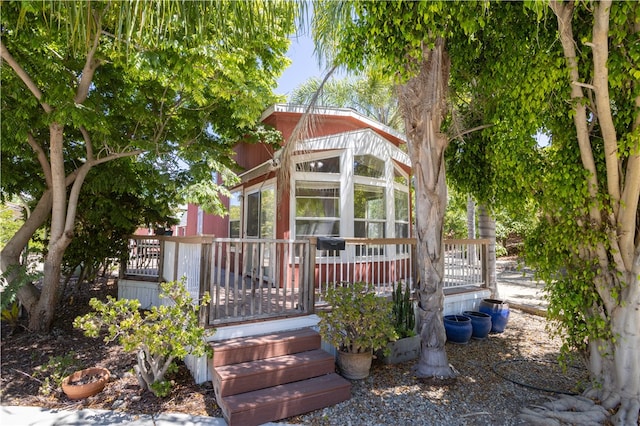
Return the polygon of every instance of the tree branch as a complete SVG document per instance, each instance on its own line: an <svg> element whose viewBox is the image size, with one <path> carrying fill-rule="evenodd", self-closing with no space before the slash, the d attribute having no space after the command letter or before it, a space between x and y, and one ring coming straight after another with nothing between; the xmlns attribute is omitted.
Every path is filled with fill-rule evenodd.
<svg viewBox="0 0 640 426"><path fill-rule="evenodd" d="M41 91L29 75L12 56L2 41L0 39L0 55L2 59L8 63L8 64L25 84L27 87L39 102L45 112L50 113L54 110L50 105L42 101L43 95Z"/></svg>
<svg viewBox="0 0 640 426"><path fill-rule="evenodd" d="M593 45L592 50L593 54L594 72L593 83L595 88L597 115L604 141L607 179L607 189L612 201L613 212L617 216L620 200L620 174L618 156L617 136L613 121L609 94L608 73L607 63L609 54L608 43L611 0L603 0L594 4Z"/></svg>
<svg viewBox="0 0 640 426"><path fill-rule="evenodd" d="M100 64L99 60L95 59L95 54L99 46L99 42L101 34L101 17L94 17L96 24L96 30L92 46L87 55L86 61L82 72L74 100L75 104L80 104L84 102L88 95L95 71Z"/></svg>
<svg viewBox="0 0 640 426"><path fill-rule="evenodd" d="M597 172L589 137L588 128L588 124L586 116L586 109L583 103L584 95L579 85L571 84L571 99L575 107L574 121L576 129L576 134L580 150L581 159L583 166L589 174L588 178L588 188L589 194L592 200L597 200L598 187ZM557 18L560 40L562 45L567 67L570 73L570 82L576 82L580 81L578 66L575 49L575 42L571 23L573 11L573 3L565 3L560 0L554 0L550 2L550 7L555 14ZM590 208L589 212L591 219L600 224L602 219L598 205L594 202Z"/></svg>
<svg viewBox="0 0 640 426"><path fill-rule="evenodd" d="M453 136L448 140L451 141L460 138L465 135L468 134L488 128L492 127L494 125L492 124L484 124L486 125L481 125L461 132Z"/></svg>
<svg viewBox="0 0 640 426"><path fill-rule="evenodd" d="M627 271L633 270L634 260L640 248L640 238L636 239L638 231L636 227L638 211L638 206L640 202L640 143L636 141L636 146L631 148L631 153L628 159L627 166L624 178L624 184L618 217L618 222L620 242L620 251ZM635 98L636 114L632 132L636 132L640 131L640 95Z"/></svg>
<svg viewBox="0 0 640 426"><path fill-rule="evenodd" d="M93 166L120 158L128 157L137 155L143 152L142 150L133 150L135 151L122 152L109 155L105 157L88 161L76 170L75 180L70 191L67 207L67 215L65 221L65 233L72 233L74 228L77 208L80 191L85 178L88 173Z"/></svg>
<svg viewBox="0 0 640 426"><path fill-rule="evenodd" d="M583 83L576 81L574 81L570 84L577 86L585 88L592 90L596 90L595 86L591 85L592 84Z"/></svg>
<svg viewBox="0 0 640 426"><path fill-rule="evenodd" d="M91 137L88 132L84 126L80 126L80 131L82 135L85 142L85 147L87 158L87 162L92 162L94 159L93 147L91 139Z"/></svg>
<svg viewBox="0 0 640 426"><path fill-rule="evenodd" d="M37 142L31 132L28 132L27 137L28 142L32 149L36 152L38 160L40 164L44 174L47 187L50 188L52 187L52 181L51 168L47 158L46 154L42 148Z"/></svg>

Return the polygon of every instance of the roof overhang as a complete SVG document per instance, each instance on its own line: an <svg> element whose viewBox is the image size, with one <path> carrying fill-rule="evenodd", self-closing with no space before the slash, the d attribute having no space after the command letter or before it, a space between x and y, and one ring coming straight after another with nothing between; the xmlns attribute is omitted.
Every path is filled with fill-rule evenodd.
<svg viewBox="0 0 640 426"><path fill-rule="evenodd" d="M310 112L315 115L323 116L346 117L354 119L363 123L367 126L388 134L406 143L406 139L405 135L390 127L368 117L352 109L348 108L322 107L310 108ZM307 112L309 106L286 104L274 104L264 111L260 119L261 122L265 120L272 115L276 113L280 113L303 114Z"/></svg>

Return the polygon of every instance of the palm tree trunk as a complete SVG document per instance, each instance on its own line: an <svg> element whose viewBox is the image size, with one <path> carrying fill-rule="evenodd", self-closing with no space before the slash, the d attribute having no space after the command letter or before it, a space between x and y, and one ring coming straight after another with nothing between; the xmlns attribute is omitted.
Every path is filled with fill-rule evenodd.
<svg viewBox="0 0 640 426"><path fill-rule="evenodd" d="M487 268L487 281L485 285L491 292L491 298L499 298L499 295L497 286L496 263L496 227L495 220L491 217L485 204L481 204L478 208L479 212L479 236L483 239L489 239L490 241L487 252L486 266Z"/></svg>
<svg viewBox="0 0 640 426"><path fill-rule="evenodd" d="M418 328L421 338L421 356L415 371L418 378L444 379L455 377L455 372L449 365L445 348L446 336L443 321L444 296L443 289L444 266L443 233L444 218L447 200L447 192L445 174L444 153L448 143L448 137L440 132L441 123L446 110L446 92L449 76L449 59L445 51L444 39L438 39L433 49L424 48L420 73L398 88L399 103L404 117L409 152L412 159L415 180L417 257L416 262L420 283L418 291Z"/></svg>

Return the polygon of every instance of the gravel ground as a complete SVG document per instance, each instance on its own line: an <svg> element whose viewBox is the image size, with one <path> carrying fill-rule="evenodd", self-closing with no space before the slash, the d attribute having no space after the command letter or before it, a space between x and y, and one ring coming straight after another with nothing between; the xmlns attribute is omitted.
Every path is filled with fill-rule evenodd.
<svg viewBox="0 0 640 426"><path fill-rule="evenodd" d="M548 337L544 318L512 308L509 322L504 333L491 335L484 341L472 341L466 345L446 344L449 361L460 373L457 379L447 384L436 385L417 381L411 371L417 361L394 365L386 365L374 361L371 375L366 380L352 381L352 399L335 406L287 419L282 422L312 425L510 425L525 424L516 418L521 408L538 404L554 397L554 393L534 389L516 383L559 391L574 391L587 376L583 369L573 368L563 374L555 363L561 343ZM84 293L67 298L63 309L59 310L54 333L42 336L25 332L21 327L13 335L2 322L0 377L0 403L7 405L25 405L74 410L88 408L124 411L131 414L169 412L221 417L210 383L196 386L184 365L180 364L178 372L168 377L176 384L167 398L157 398L148 392L141 392L130 370L134 362L133 355L123 352L120 346L85 337L70 325L74 317L86 313L88 298L117 294L116 282L111 282L86 288ZM47 397L41 394L44 367L55 357L72 355L80 368L97 365L109 368L113 376L104 391L93 397L78 401L71 401L56 388Z"/></svg>
<svg viewBox="0 0 640 426"><path fill-rule="evenodd" d="M578 390L586 378L586 371L582 368L570 368L563 373L556 361L560 345L559 340L550 339L546 331L544 318L512 309L505 333L491 335L486 340L472 340L469 344L459 345L448 343L446 348L450 364L460 373L451 383L434 385L416 380L412 372L417 361L394 365L386 365L374 361L371 375L366 379L352 382L352 398L340 404L290 419L289 422L313 425L517 425L526 424L517 418L521 408L539 404L557 396L553 391L569 393Z"/></svg>

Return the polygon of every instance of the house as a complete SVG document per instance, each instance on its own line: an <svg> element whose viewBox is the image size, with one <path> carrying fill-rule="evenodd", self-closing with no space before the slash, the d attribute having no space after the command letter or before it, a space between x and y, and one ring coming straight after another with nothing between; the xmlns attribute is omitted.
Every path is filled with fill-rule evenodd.
<svg viewBox="0 0 640 426"><path fill-rule="evenodd" d="M278 173L281 152L261 143L253 144L241 142L235 147L237 164L245 171L240 173L241 183L231 190L232 196L225 202L229 208L229 217L221 218L207 214L193 204L188 207L185 236L213 234L217 237L295 239L317 236L352 238L410 238L411 209L410 200L411 165L409 157L403 148L406 139L399 132L349 109L337 108L318 108L313 111L314 123L312 135L300 142L292 158L292 169L284 183ZM280 131L284 139L283 146L288 143L295 128L305 111L305 107L278 103L266 110L260 121Z"/></svg>
<svg viewBox="0 0 640 426"><path fill-rule="evenodd" d="M185 361L198 383L213 379L217 399L229 423L249 424L243 416L249 412L264 413L250 418L257 424L333 404L349 397L349 385L343 381L312 386L298 376L315 374L314 381L334 381L333 357L322 357L326 371L310 365L308 360L258 359L260 354L288 346L301 346L297 339L307 341L311 347L303 351L317 351L322 343L314 329L320 321L314 310L320 305L328 287L338 282L364 281L381 294L389 293L398 281L412 286L416 281L413 262L415 239L411 238L411 161L404 149L405 139L399 132L349 109L319 108L313 110L313 132L297 144L288 173L282 173L282 150L290 141L306 108L300 106L276 104L263 113L260 121L280 131L284 140L279 150L264 144L239 143L235 148L237 164L242 168L239 185L231 189L231 197L223 200L230 214L223 218L206 214L195 205L188 205L185 217L172 237L165 235L136 237L128 262L122 266L118 298L138 298L145 307L159 304L156 282L184 277L187 289L196 301L207 291L212 303L200 312L202 323L217 330L210 340L215 347L213 359L187 357ZM445 242L445 286L454 291L445 298L445 313L470 310L491 293L483 287L484 275L483 250L470 250L471 246L487 244L476 239ZM240 394L227 394L234 404L226 400L225 377L257 390ZM256 371L272 376L278 383L266 386ZM288 396L276 400L273 395L283 389ZM334 351L322 341L323 352ZM226 352L235 362L227 366ZM308 357L287 352L279 355ZM263 402L260 408L251 404L258 400Z"/></svg>

